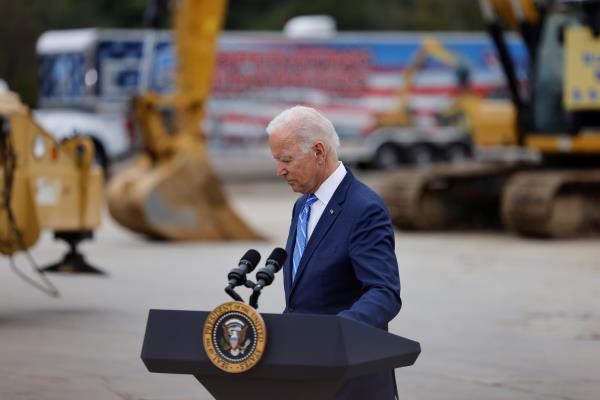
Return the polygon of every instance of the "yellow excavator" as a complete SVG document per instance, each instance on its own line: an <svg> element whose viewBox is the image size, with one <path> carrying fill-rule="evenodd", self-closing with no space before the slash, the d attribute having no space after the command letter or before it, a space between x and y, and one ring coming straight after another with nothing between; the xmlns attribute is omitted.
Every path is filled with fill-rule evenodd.
<svg viewBox="0 0 600 400"><path fill-rule="evenodd" d="M422 39L421 43L402 72L402 83L396 94L396 106L391 110L375 114L375 126L368 136L368 146L375 148L370 164L376 168L385 169L397 168L400 163L418 166L426 166L438 161L446 161L454 163L461 163L471 158L472 150L469 121L466 117L481 102L481 96L472 93L470 82L470 68L466 61L449 50L442 43L432 36L427 36ZM420 127L409 107L411 93L417 73L424 68L428 60L434 60L454 71L459 90L455 99L437 115L438 125L432 128Z"/></svg>
<svg viewBox="0 0 600 400"><path fill-rule="evenodd" d="M490 37L495 45L511 96L511 102L483 101L470 118L474 144L481 150L496 154L496 158L462 166L442 166L425 170L401 171L390 176L381 190L394 221L401 228L428 230L497 223L519 234L544 237L569 237L598 233L600 229L600 4L597 0L540 0L479 0ZM518 31L529 53L530 63L527 86L520 84L504 37L505 24Z"/></svg>
<svg viewBox="0 0 600 400"><path fill-rule="evenodd" d="M152 237L167 240L252 240L260 238L233 210L208 160L205 140L200 130L212 81L212 74L215 62L217 37L220 33L226 6L226 0L179 0L169 3L173 17L174 39L177 57L176 88L174 94L165 96L150 92L141 95L134 100L134 109L141 131L143 148L133 165L114 176L108 184L107 193L109 211L116 221L132 231ZM166 9L163 2L154 2L151 8L156 11Z"/></svg>
<svg viewBox="0 0 600 400"><path fill-rule="evenodd" d="M0 92L0 187L1 191L0 212L0 254L11 256L19 251L26 251L37 242L42 230L47 229L54 231L55 238L66 241L70 249L62 260L44 269L51 272L103 273L87 262L77 247L82 240L91 238L94 230L99 226L103 195L103 180L101 168L94 164L94 145L88 138L72 137L59 143L33 120L30 110L23 104L15 93L6 90Z"/></svg>
<svg viewBox="0 0 600 400"><path fill-rule="evenodd" d="M415 126L415 122L412 117L409 106L410 92L414 85L415 81L416 75L425 65L429 59L433 59L454 70L459 88L459 95L456 102L451 107L461 109L464 107L469 107L474 98L470 93L469 89L470 71L468 65L459 57L444 47L442 43L432 36L428 36L422 39L421 45L411 58L410 63L402 70L402 84L399 88L396 95L397 105L393 110L376 114L376 122L378 126ZM474 97L478 100L478 95Z"/></svg>

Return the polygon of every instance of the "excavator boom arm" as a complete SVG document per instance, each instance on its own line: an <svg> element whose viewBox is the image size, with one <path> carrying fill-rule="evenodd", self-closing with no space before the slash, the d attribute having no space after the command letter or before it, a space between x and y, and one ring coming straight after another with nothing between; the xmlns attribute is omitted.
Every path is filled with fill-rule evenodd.
<svg viewBox="0 0 600 400"><path fill-rule="evenodd" d="M180 0L171 2L174 36L177 57L176 80L176 92L170 96L163 96L153 93L142 94L135 102L136 114L141 126L144 149L136 162L111 180L108 187L108 203L111 214L120 224L136 232L150 236L173 240L199 240L254 239L258 237L229 206L226 196L210 165L201 129L206 103L212 83L212 75L215 63L217 38L223 22L226 0Z"/></svg>

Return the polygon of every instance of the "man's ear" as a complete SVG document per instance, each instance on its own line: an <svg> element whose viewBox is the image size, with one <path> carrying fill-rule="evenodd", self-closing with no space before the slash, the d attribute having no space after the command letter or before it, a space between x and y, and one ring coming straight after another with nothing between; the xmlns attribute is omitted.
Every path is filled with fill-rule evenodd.
<svg viewBox="0 0 600 400"><path fill-rule="evenodd" d="M325 159L326 151L325 147L323 143L318 141L319 142L316 142L313 148L314 151L318 161L324 161Z"/></svg>

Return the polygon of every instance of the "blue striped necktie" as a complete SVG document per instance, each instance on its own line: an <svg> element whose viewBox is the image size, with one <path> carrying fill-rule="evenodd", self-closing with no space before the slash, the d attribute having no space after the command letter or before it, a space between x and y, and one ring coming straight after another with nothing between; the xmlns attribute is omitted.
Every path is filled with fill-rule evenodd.
<svg viewBox="0 0 600 400"><path fill-rule="evenodd" d="M293 254L292 277L292 282L294 282L303 253L307 242L308 224L312 204L318 199L313 193L307 199L298 219L296 233L296 239Z"/></svg>

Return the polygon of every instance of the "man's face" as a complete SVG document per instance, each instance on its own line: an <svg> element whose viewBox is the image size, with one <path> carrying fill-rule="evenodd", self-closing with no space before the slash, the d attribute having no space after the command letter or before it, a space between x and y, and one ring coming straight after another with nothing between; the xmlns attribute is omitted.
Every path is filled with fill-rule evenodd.
<svg viewBox="0 0 600 400"><path fill-rule="evenodd" d="M302 152L296 137L282 132L277 132L269 135L269 145L273 156L276 162L277 175L283 177L291 187L294 192L306 194L314 193L319 186L322 166L318 161L318 153L312 150L307 153Z"/></svg>

